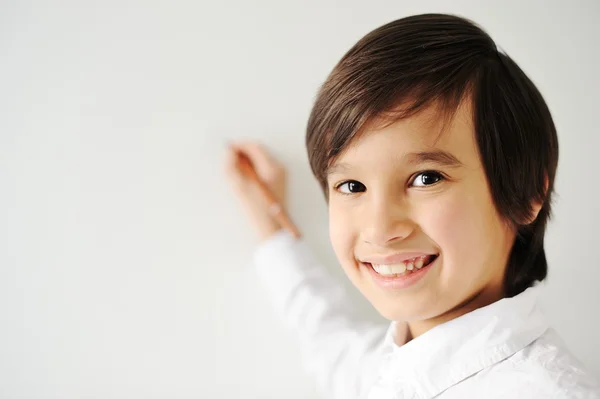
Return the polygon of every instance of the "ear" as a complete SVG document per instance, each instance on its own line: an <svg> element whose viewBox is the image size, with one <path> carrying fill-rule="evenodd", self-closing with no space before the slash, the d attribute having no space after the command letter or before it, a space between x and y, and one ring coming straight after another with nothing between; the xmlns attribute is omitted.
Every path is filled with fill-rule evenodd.
<svg viewBox="0 0 600 399"><path fill-rule="evenodd" d="M543 205L544 204L538 201L534 201L531 206L531 213L529 218L527 219L525 224L528 225L532 223L536 220L539 213Z"/></svg>
<svg viewBox="0 0 600 399"><path fill-rule="evenodd" d="M526 222L527 225L533 223L537 218L537 217L543 206L543 202L537 201L533 201L531 205L531 212L532 210L530 217ZM544 197L546 197L548 188L548 180L547 176L546 176L544 184L545 185L544 190Z"/></svg>

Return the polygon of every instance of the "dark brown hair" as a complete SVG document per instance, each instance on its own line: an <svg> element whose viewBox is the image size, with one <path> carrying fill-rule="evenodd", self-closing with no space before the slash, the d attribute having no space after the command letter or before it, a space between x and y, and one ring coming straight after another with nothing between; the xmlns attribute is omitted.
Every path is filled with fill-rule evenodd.
<svg viewBox="0 0 600 399"><path fill-rule="evenodd" d="M392 121L413 115L431 104L438 104L446 121L452 117L463 99L469 98L472 103L473 120L478 148L497 212L518 231L505 274L504 288L507 298L516 295L547 275L547 264L543 244L546 225L551 213L551 201L558 158L558 143L556 131L550 112L542 96L533 83L510 57L498 51L491 37L471 21L457 16L438 14L423 14L400 19L379 27L365 36L348 51L335 67L319 91L308 122L306 144L311 168L328 199L327 169L358 135L367 122L384 115ZM531 223L533 203L543 204L537 218Z"/></svg>

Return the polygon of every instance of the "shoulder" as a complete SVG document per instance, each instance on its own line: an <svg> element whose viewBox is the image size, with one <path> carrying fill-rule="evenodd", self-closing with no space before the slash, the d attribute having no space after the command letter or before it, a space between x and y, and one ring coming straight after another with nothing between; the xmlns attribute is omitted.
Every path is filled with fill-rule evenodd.
<svg viewBox="0 0 600 399"><path fill-rule="evenodd" d="M485 377L488 381L494 381L493 385L497 387L503 386L508 388L520 397L537 398L547 397L566 398L600 398L600 388L597 381L586 368L567 348L563 341L553 329L549 329L529 345L505 360L484 371Z"/></svg>

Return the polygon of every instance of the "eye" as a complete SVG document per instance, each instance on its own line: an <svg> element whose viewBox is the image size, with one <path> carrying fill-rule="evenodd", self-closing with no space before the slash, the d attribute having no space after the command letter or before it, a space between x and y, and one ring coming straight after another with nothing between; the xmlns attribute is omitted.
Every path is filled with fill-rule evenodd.
<svg viewBox="0 0 600 399"><path fill-rule="evenodd" d="M435 184L444 179L444 178L439 172L431 171L425 171L417 174L410 185L414 187L424 187L429 186Z"/></svg>
<svg viewBox="0 0 600 399"><path fill-rule="evenodd" d="M343 194L352 194L366 191L366 187L361 183L357 181L351 180L349 181L343 182L338 185L334 188Z"/></svg>

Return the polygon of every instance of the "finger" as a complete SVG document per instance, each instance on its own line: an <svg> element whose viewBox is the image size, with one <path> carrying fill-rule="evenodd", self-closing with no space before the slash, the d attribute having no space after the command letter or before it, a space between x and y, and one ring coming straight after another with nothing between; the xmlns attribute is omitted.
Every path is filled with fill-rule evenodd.
<svg viewBox="0 0 600 399"><path fill-rule="evenodd" d="M255 168L260 169L269 169L274 164L276 164L276 162L271 155L268 150L263 144L256 142L239 142L237 143L233 143L233 147L240 151L244 152L248 156L252 162Z"/></svg>
<svg viewBox="0 0 600 399"><path fill-rule="evenodd" d="M272 156L264 145L257 142L241 142L239 143L234 143L234 148L244 152L250 159L255 169L260 176L267 179L275 175L280 172L281 166L277 160Z"/></svg>
<svg viewBox="0 0 600 399"><path fill-rule="evenodd" d="M224 163L225 169L226 174L228 179L234 184L238 186L243 185L246 179L244 175L239 167L238 160L238 154L234 148L228 147L226 151Z"/></svg>

